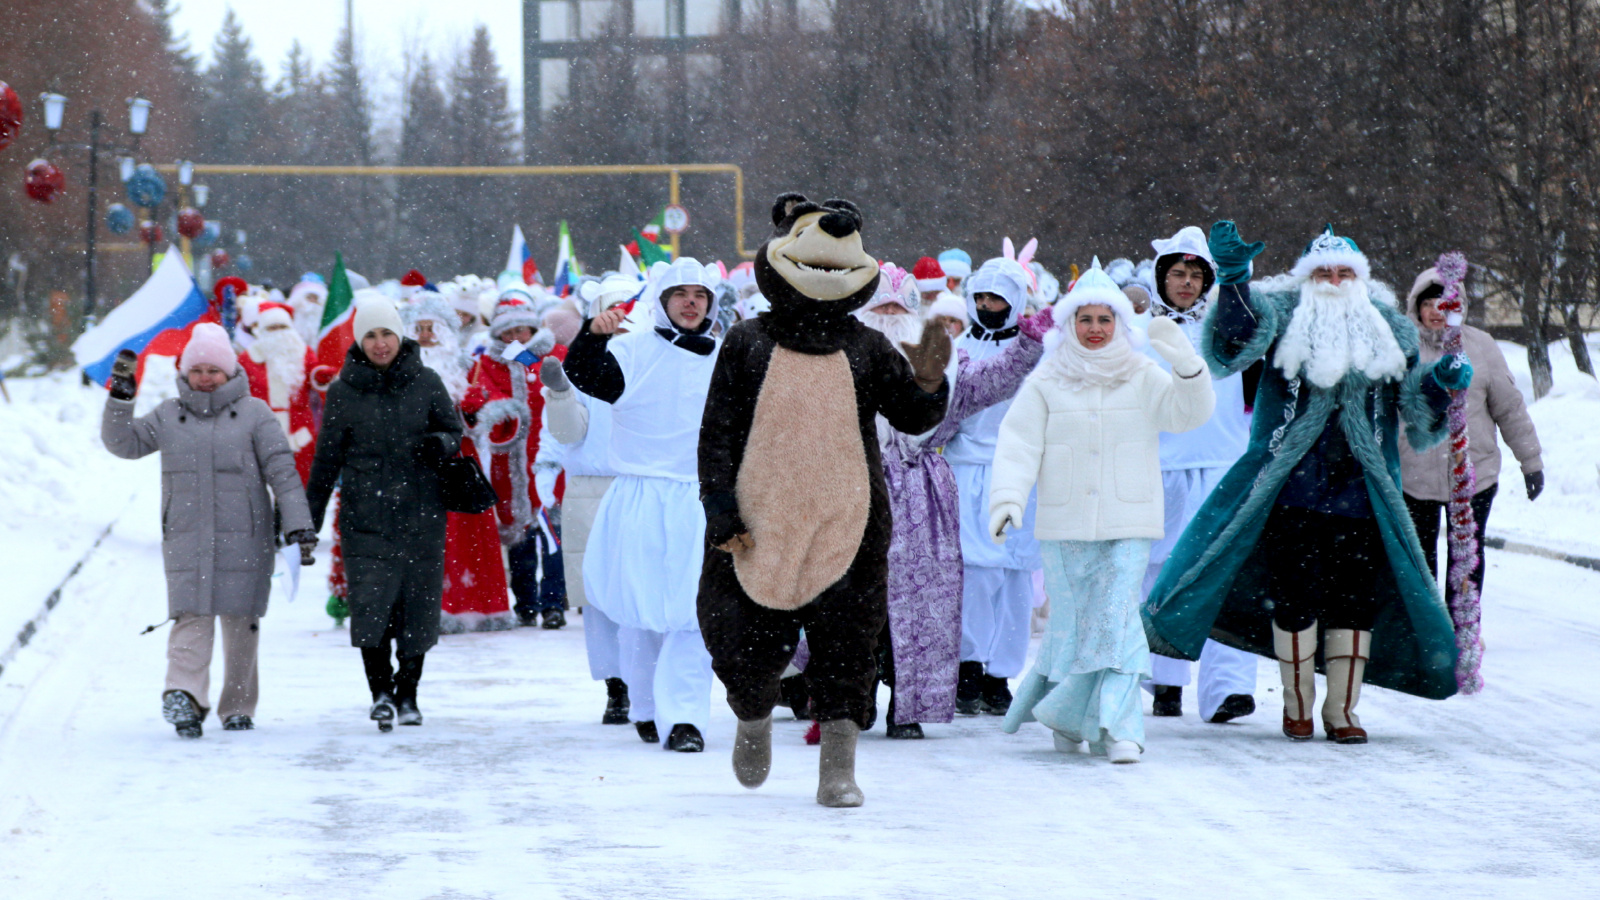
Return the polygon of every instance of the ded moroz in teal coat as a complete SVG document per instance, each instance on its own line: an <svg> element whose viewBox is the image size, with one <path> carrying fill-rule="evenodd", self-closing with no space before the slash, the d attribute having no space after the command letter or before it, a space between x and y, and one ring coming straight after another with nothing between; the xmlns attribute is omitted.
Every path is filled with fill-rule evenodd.
<svg viewBox="0 0 1600 900"><path fill-rule="evenodd" d="M1331 390L1297 378L1291 383L1271 361L1278 337L1288 325L1299 296L1299 283L1276 278L1239 293L1257 318L1255 331L1241 346L1216 333L1220 315L1208 316L1201 338L1202 351L1216 378L1240 372L1258 359L1267 359L1257 392L1249 446L1184 531L1141 610L1152 653L1197 660L1206 638L1263 656L1273 658L1268 568L1258 544L1283 482L1335 414L1352 452L1364 469L1367 491L1387 557L1390 578L1377 578L1381 606L1373 628L1366 682L1431 699L1443 699L1456 693L1455 665L1457 653L1451 619L1428 567L1402 497L1397 434L1402 419L1412 447L1433 446L1449 432L1445 416L1422 390L1432 368L1420 362L1416 327L1399 312L1387 287L1369 281L1374 304L1389 324L1406 357L1407 373L1401 381L1375 382L1352 370Z"/></svg>

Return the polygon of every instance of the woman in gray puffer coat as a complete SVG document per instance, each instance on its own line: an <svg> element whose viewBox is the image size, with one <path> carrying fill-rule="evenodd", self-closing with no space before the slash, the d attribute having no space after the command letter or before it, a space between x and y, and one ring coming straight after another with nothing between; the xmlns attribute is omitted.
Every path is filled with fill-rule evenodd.
<svg viewBox="0 0 1600 900"><path fill-rule="evenodd" d="M385 297L374 297L357 305L353 330L358 340L348 351L337 381L330 385L307 491L313 517L319 526L336 483L340 481L340 527L347 578L352 646L360 648L373 701L369 714L382 731L390 731L396 717L403 726L423 723L415 698L426 652L437 642L441 618L447 517L438 471L441 462L458 453L463 427L456 407L438 374L424 364L417 341L401 338L403 328L397 310ZM398 672L390 662L390 641L394 641Z"/></svg>
<svg viewBox="0 0 1600 900"><path fill-rule="evenodd" d="M1482 548L1487 518L1497 491L1502 458L1497 435L1504 438L1519 462L1529 499L1536 499L1545 486L1540 445L1534 425L1501 351L1489 333L1463 324L1461 345L1475 372L1466 399L1469 453L1475 472L1475 492L1471 504L1479 544ZM1437 573L1437 548L1441 514L1446 508L1452 491L1448 440L1422 452L1415 452L1401 433L1400 456L1404 497L1430 567ZM1406 314L1419 324L1420 352L1423 364L1442 357L1445 316L1436 307L1444 287L1436 269L1430 268L1417 277L1406 301ZM1481 591L1485 563L1481 556L1471 578ZM1452 604L1455 589L1447 584L1446 593Z"/></svg>
<svg viewBox="0 0 1600 900"><path fill-rule="evenodd" d="M179 394L138 419L132 416L136 389L129 365L119 365L102 419L102 442L113 455L130 460L160 451L162 475L161 515L169 615L174 622L168 644L168 667L162 714L183 737L200 738L208 707L209 673L215 632L220 619L225 657L225 679L217 710L225 730L251 730L258 696L257 651L260 619L266 612L275 556L274 499L288 540L315 547L316 540L306 499L285 434L267 403L253 397L224 329L206 322L196 327L180 359Z"/></svg>

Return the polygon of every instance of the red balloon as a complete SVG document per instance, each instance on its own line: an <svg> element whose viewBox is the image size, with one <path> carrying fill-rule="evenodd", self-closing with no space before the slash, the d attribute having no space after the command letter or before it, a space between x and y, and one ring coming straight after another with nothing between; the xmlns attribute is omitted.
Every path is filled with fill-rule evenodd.
<svg viewBox="0 0 1600 900"><path fill-rule="evenodd" d="M25 190L30 198L38 202L47 204L51 202L56 194L64 189L64 174L50 162L42 158L33 160L26 169Z"/></svg>
<svg viewBox="0 0 1600 900"><path fill-rule="evenodd" d="M192 207L186 207L177 214L176 227L179 234L188 239L195 239L203 230L205 221L199 210Z"/></svg>
<svg viewBox="0 0 1600 900"><path fill-rule="evenodd" d="M140 226L140 237L142 241L148 244L153 244L160 243L164 237L164 232L161 225L151 220L144 220Z"/></svg>
<svg viewBox="0 0 1600 900"><path fill-rule="evenodd" d="M19 134L23 121L23 107L15 90L8 83L0 82L0 150L7 148Z"/></svg>
<svg viewBox="0 0 1600 900"><path fill-rule="evenodd" d="M212 252L210 256L210 261L213 269L223 269L230 263L231 258L226 250L218 249Z"/></svg>

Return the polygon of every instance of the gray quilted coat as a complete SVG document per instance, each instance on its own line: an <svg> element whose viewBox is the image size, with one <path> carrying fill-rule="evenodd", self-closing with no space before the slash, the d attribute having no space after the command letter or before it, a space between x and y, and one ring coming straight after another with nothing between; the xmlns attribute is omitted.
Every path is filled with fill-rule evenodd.
<svg viewBox="0 0 1600 900"><path fill-rule="evenodd" d="M283 430L267 404L250 396L247 378L242 369L211 394L192 390L182 376L178 377L179 398L167 400L145 416L134 418L132 401L108 399L102 422L102 442L113 455L133 460L160 451L162 473L161 514L169 616L184 614L242 616L261 616L266 612L274 563L274 497L281 508L284 533L313 527L305 493Z"/></svg>

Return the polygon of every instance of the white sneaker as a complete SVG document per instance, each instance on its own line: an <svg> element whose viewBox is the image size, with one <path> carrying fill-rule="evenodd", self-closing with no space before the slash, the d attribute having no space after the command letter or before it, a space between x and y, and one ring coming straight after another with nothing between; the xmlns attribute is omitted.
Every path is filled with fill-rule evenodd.
<svg viewBox="0 0 1600 900"><path fill-rule="evenodd" d="M1138 763L1142 752L1138 744L1131 741L1117 740L1106 742L1106 751L1109 761L1115 764L1125 764Z"/></svg>
<svg viewBox="0 0 1600 900"><path fill-rule="evenodd" d="M1062 753L1076 754L1087 753L1088 749L1086 742L1073 740L1060 732L1052 731L1054 749Z"/></svg>

